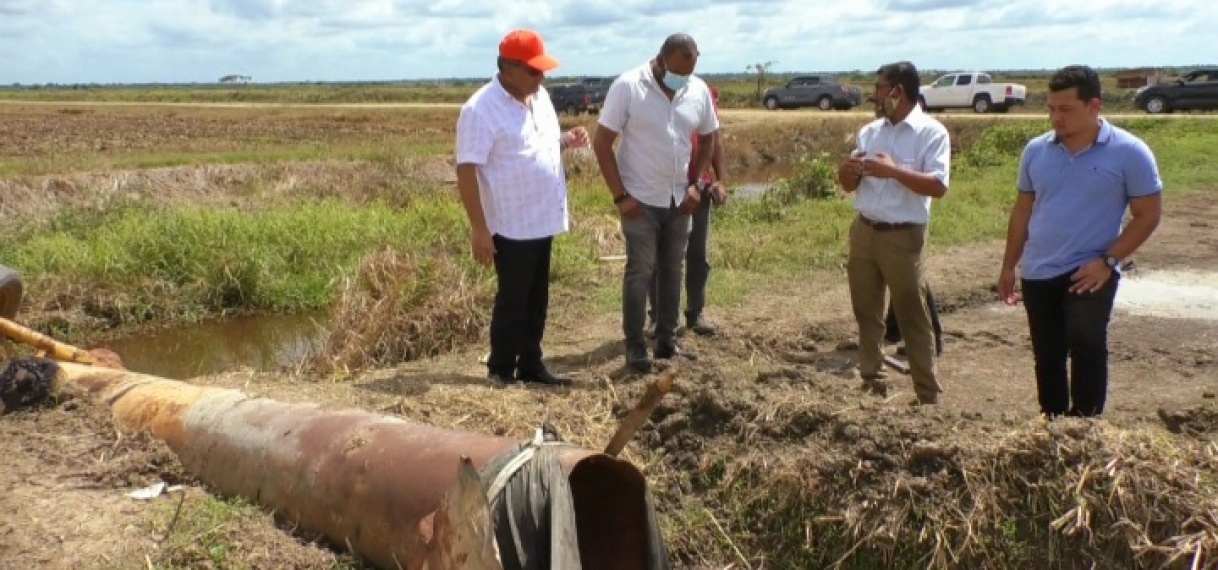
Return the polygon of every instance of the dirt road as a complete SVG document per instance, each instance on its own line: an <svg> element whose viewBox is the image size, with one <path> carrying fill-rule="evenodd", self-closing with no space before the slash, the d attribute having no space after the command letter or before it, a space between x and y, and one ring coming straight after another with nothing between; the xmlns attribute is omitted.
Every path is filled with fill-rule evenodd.
<svg viewBox="0 0 1218 570"><path fill-rule="evenodd" d="M133 102L111 101L98 102L0 100L0 105L17 106L86 107L146 107L240 109L274 108L293 109L446 109L458 110L461 105L457 103L310 103L306 104L288 103L237 102L227 103L179 102ZM838 118L855 120L874 116L870 110L824 111L812 108L771 111L757 108L725 108L720 111L723 116L739 120L761 120L811 118ZM1044 113L1030 109L1021 109L1014 112L979 114L964 110L934 113L938 116L949 116L955 119L998 119L1021 120L1037 117L1044 117ZM1218 120L1218 113L1182 113L1150 115L1140 112L1124 112L1105 115L1112 119L1150 118L1168 120Z"/></svg>

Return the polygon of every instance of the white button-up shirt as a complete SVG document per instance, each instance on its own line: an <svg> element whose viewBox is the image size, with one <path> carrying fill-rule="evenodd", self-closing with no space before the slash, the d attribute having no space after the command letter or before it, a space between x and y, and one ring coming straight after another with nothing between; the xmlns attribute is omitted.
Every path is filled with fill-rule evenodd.
<svg viewBox="0 0 1218 570"><path fill-rule="evenodd" d="M877 119L861 129L856 137L857 145L856 153L864 151L869 158L880 152L888 154L897 165L919 172L934 175L946 188L949 184L951 153L949 133L942 124L915 106L903 122L894 125L885 118ZM866 176L861 181L854 196L854 208L864 217L881 222L926 224L929 220L931 198L913 192L895 179L884 179Z"/></svg>
<svg viewBox="0 0 1218 570"><path fill-rule="evenodd" d="M509 94L495 78L472 95L461 108L456 131L456 163L476 165L479 191L488 229L493 234L516 240L538 239L564 232L568 229L568 209L565 176L561 159L560 126L548 93L542 88L530 98L530 106L526 106Z"/></svg>
<svg viewBox="0 0 1218 570"><path fill-rule="evenodd" d="M616 158L624 187L629 194L642 203L654 207L666 208L683 202L688 181L688 167L692 152L691 133L710 134L719 128L710 91L701 79L691 76L688 84L670 101L657 83L649 63L623 74L614 81L607 94L598 122L603 127L620 134L620 141L616 151Z"/></svg>

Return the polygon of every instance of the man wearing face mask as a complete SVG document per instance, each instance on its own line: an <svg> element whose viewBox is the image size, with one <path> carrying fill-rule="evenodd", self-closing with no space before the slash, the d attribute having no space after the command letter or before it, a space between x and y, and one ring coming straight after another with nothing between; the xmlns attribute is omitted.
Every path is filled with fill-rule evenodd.
<svg viewBox="0 0 1218 570"><path fill-rule="evenodd" d="M572 380L553 375L543 364L541 347L548 307L552 237L569 229L565 176L561 156L562 149L587 146L589 137L582 126L563 133L549 97L542 86L545 72L556 68L559 63L546 53L540 36L529 30L515 30L504 37L499 46L498 74L462 106L456 128L457 185L471 226L471 250L476 262L495 267L498 285L491 321L488 379L497 385L527 382L558 386L569 386Z"/></svg>
<svg viewBox="0 0 1218 570"><path fill-rule="evenodd" d="M691 215L698 209L702 196L697 175L708 169L719 124L707 84L692 75L698 58L697 44L686 33L668 36L655 59L618 77L608 91L593 144L602 175L618 211L627 248L627 259L623 284L623 329L628 369L641 374L652 369L644 332L649 290L657 280L655 358L693 357L676 339L685 251L690 231ZM691 157L690 132L698 135L698 152ZM711 194L722 195L722 185L715 180ZM621 138L615 153L613 144Z"/></svg>
<svg viewBox="0 0 1218 570"><path fill-rule="evenodd" d="M946 127L920 110L917 101L920 80L915 66L907 61L883 65L876 74L875 97L879 118L862 128L856 137L857 149L838 167L838 180L845 191L855 193L854 204L857 215L851 227L847 270L853 309L859 329L859 373L867 389L886 394L887 387L882 359L886 292L890 294L892 307L904 339L918 404L936 404L941 390L934 371L935 343L930 311L926 303L923 253L932 198L940 198L947 192L950 168L950 142Z"/></svg>

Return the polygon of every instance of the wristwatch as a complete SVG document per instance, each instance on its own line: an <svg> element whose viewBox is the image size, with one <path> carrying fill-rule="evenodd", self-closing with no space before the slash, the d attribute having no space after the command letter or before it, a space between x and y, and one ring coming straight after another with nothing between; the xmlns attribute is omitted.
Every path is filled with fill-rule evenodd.
<svg viewBox="0 0 1218 570"><path fill-rule="evenodd" d="M1120 260L1114 256L1108 254L1104 254L1101 258L1105 264L1111 269L1115 269L1120 265Z"/></svg>

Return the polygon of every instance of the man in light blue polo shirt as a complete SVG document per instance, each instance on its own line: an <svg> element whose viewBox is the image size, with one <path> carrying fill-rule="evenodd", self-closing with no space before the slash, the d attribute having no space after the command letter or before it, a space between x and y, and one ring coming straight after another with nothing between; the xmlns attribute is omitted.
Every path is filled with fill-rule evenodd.
<svg viewBox="0 0 1218 570"><path fill-rule="evenodd" d="M1004 257L998 283L999 298L1011 306L1021 300L1015 291L1017 262L1021 267L1022 296L1029 322L1041 412L1050 418L1063 415L1086 417L1101 415L1106 400L1108 373L1107 329L1116 294L1121 260L1133 254L1151 235L1160 221L1162 184L1152 152L1142 140L1101 118L1101 84L1097 72L1087 66L1071 66L1060 69L1050 80L1048 104L1053 131L1032 140L1024 150L1019 170L1018 196L1011 213ZM1127 206L1132 219L1121 229Z"/></svg>

